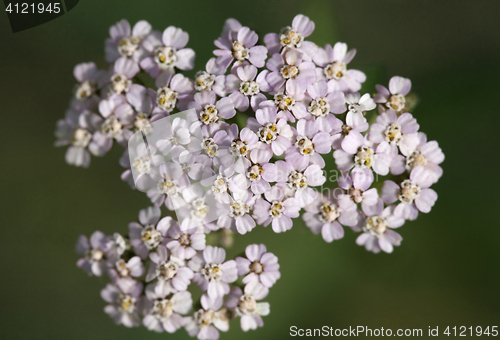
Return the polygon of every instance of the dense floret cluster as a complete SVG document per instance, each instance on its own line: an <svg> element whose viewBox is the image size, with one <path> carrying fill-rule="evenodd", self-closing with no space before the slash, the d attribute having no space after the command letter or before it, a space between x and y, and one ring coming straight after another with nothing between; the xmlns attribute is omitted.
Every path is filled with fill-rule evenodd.
<svg viewBox="0 0 500 340"><path fill-rule="evenodd" d="M125 19L111 27L105 46L105 59L110 65L108 70L99 70L93 62L75 66L74 75L78 83L65 118L57 122L57 146L67 145L66 162L75 166L88 167L92 156L104 156L115 143L127 148L119 162L125 169L121 179L148 195L152 206L140 211L138 221L129 224L128 235L93 233L90 238L80 236L76 251L83 255L77 265L94 276L108 275L111 281L100 294L108 304L104 309L117 323L130 327L143 325L151 331L172 333L181 328L200 339L219 339L219 331L228 331L230 319L239 318L244 332L263 326L262 316L270 314L269 304L263 301L280 276L278 258L262 244L248 245L244 256L227 261L225 249L231 241L231 233L247 234L259 225L270 226L276 234L292 229L294 218L301 216L311 231L329 242L343 238L346 227L360 234L355 242L369 251L390 253L403 239L395 229L431 210L438 196L431 187L442 175L443 154L436 141L428 141L411 112L411 80L396 76L391 78L387 87L378 84L374 96L358 92L367 78L363 72L348 67L357 52L341 42L321 47L307 40L316 26L307 16L297 15L289 26L260 40L257 34L234 19L228 19L219 38L215 42L214 57L191 80L181 72L194 69L195 52L188 45L188 33L171 25L162 32L154 30L148 22L140 21L131 27ZM336 168L325 170L325 159L334 161ZM193 302L193 295L201 295L199 302Z"/></svg>

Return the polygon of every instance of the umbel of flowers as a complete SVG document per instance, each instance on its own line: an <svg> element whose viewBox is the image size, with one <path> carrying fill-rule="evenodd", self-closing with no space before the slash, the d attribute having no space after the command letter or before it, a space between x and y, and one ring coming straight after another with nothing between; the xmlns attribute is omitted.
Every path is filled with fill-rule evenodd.
<svg viewBox="0 0 500 340"><path fill-rule="evenodd" d="M215 43L214 57L191 80L181 73L194 68L195 53L189 46L189 33L172 26L156 32L147 21L139 21L132 28L125 19L111 27L105 46L105 58L110 68L101 71L93 62L79 64L73 69L77 84L65 118L57 122L57 146L67 146L66 161L71 165L89 167L92 156L104 156L115 143L125 147L136 132L146 135L153 133L150 126L181 111L190 110L191 114L166 124L162 136L146 150L125 151L119 163L126 169L121 178L148 194L152 206L139 211L138 221L129 224L128 234L106 235L96 230L90 237L80 236L76 251L83 256L77 264L91 275L108 275L111 281L100 294L108 304L104 309L116 323L129 327L143 325L151 331L172 333L182 328L198 339L219 339L219 331L226 332L232 319L238 319L244 332L264 326L262 317L270 314L270 305L265 300L271 288L280 277L278 259L261 244L248 245L243 258L227 259L224 247L229 246L231 233L247 234L260 225L280 234L293 228L293 219L301 216L311 231L329 242L343 238L346 227L359 234L356 243L370 251L391 253L403 240L397 231L404 223L430 211L438 196L431 187L441 176L444 156L436 141L428 141L411 112L411 80L396 76L390 79L388 87L378 85L374 96L359 92L366 79L364 72L348 67L357 52L341 42L320 47L307 39L314 30L314 23L305 15L297 15L289 26L261 37L234 19L228 19ZM325 159L333 157L340 176L326 191ZM163 205L170 211L186 210L187 218L177 221L160 210ZM171 161L152 168L151 160L168 155ZM219 209L215 218L207 218L214 204ZM195 184L211 178L204 191ZM136 172L145 175L142 182L133 180Z"/></svg>

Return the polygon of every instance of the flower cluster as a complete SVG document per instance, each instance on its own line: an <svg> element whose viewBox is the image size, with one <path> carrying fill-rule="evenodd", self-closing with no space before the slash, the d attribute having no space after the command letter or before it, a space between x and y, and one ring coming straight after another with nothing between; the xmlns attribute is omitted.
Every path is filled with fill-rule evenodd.
<svg viewBox="0 0 500 340"><path fill-rule="evenodd" d="M111 282L101 292L101 296L108 304L104 310L116 323L129 327L135 327L143 324L147 329L158 332L174 333L183 326L190 335L203 339L218 339L220 331L228 331L230 319L240 318L241 328L246 331L263 326L262 316L268 315L270 311L269 303L261 301L280 277L278 258L273 254L268 252L264 244L253 244L246 247L245 256L226 261L226 254L223 248L206 245L205 234L195 229L182 232L178 223L168 216L160 220L160 211L155 206L139 211L139 223L134 222L129 224L129 239L117 233L108 236L99 231L94 232L89 239L80 235L75 251L84 256L78 260L77 264L90 275L99 276L108 275ZM192 294L189 289L193 282L202 292L200 310L193 310Z"/></svg>
<svg viewBox="0 0 500 340"><path fill-rule="evenodd" d="M378 84L375 96L360 92L366 77L364 73L348 66L357 52L341 42L321 47L307 40L316 26L307 16L298 15L279 34L269 33L260 40L258 34L234 19L228 19L219 38L215 42L214 56L192 80L181 73L194 68L195 52L188 47L189 33L172 26L157 32L145 21L139 21L132 29L125 19L111 27L105 50L109 70L99 70L94 63L78 64L73 71L78 84L65 117L57 123L56 145L67 145L66 162L88 168L92 156L104 156L115 142L127 148L119 162L125 169L121 179L147 194L153 206L140 211L138 223L130 223L128 236L94 233L89 240L81 236L76 250L85 256L77 262L80 267L97 276L108 274L112 282L100 294L110 304L104 309L116 322L131 327L143 323L149 330L174 332L183 326L190 335L203 339L218 339L219 331L228 331L230 318L240 317L243 331L263 326L262 316L269 314L269 304L262 302L280 275L276 256L268 252L263 244L247 246L246 257L227 261L224 246L229 245L231 233L246 234L259 225L270 226L276 234L293 228L293 219L301 216L314 234L321 234L326 242L342 239L345 226L359 233L356 243L375 253L382 251L391 253L403 238L393 230L431 210L438 196L431 187L441 176L444 156L436 141L428 141L412 113L411 81L398 75L390 79L388 88ZM192 281L202 290L201 308L193 313ZM326 162L333 157L339 175L332 181L325 170ZM178 221L169 216L160 219L162 206L176 215ZM388 176L382 186L378 176Z"/></svg>

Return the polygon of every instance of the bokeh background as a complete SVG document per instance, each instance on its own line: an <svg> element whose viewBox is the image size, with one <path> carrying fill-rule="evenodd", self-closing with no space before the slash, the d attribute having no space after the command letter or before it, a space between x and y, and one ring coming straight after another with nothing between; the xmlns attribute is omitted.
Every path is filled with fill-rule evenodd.
<svg viewBox="0 0 500 340"><path fill-rule="evenodd" d="M63 116L74 84L72 69L76 63L94 60L102 66L104 42L110 25L125 17L132 23L144 18L161 30L170 25L179 26L190 33L189 46L197 51L197 68L201 68L209 57L226 18L234 17L262 34L279 30L290 23L295 14L304 13L316 21L316 29L310 39L321 45L342 40L359 51L351 66L366 71L370 79L363 90L372 93L374 83L386 84L392 75L410 77L420 101L414 113L429 138L438 140L446 155L443 178L435 187L440 197L432 211L399 229L405 241L390 255L369 253L354 243L355 235L347 229L345 239L329 244L315 236L298 220L290 232L277 235L261 226L245 237L236 237L229 256L239 253L250 243L263 242L280 258L282 277L268 295L272 313L265 319L265 328L244 334L236 321L221 339L289 339L289 327L318 328L324 325L340 328L362 325L374 328L414 328L499 325L500 315L499 131L500 57L500 2L495 0L445 1L409 0L345 1L176 1L82 0L71 12L47 24L15 34L11 33L6 15L0 13L0 174L0 269L0 339L174 339L188 339L184 330L172 335L150 333L143 328L129 330L115 325L103 311L105 304L98 295L107 280L87 277L75 264L74 245L79 234L88 234L97 229L107 232L126 232L128 223L137 219L138 210L149 205L145 195L132 190L118 178L122 170L117 162L122 150L116 146L104 159L94 158L89 170L70 167L64 163L64 149L53 148L55 121Z"/></svg>

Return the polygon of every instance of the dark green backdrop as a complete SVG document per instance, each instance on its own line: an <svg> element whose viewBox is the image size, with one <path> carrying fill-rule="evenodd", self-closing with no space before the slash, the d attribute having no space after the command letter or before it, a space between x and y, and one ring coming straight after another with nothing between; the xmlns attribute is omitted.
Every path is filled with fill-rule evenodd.
<svg viewBox="0 0 500 340"><path fill-rule="evenodd" d="M422 216L400 229L404 242L392 255L369 253L354 244L355 235L347 230L345 239L329 245L312 234L298 221L290 232L278 235L261 227L244 237L237 237L231 256L253 242L263 242L280 258L282 278L268 296L272 312L265 320L265 328L244 335L236 322L222 339L289 339L289 327L310 328L326 325L339 328L362 325L374 328L420 328L454 326L498 325L500 320L499 185L499 144L500 42L499 1L382 1L172 1L82 0L69 14L34 29L12 34L5 14L0 13L0 175L0 269L0 339L187 339L184 330L173 336L151 334L143 328L130 330L116 326L103 311L104 304L99 295L105 279L89 278L75 266L74 245L78 235L98 229L108 233L126 231L127 226L149 202L143 194L131 191L119 178L119 147L102 159L93 158L90 170L69 167L64 161L64 150L53 148L55 121L63 116L74 84L72 69L76 63L94 60L102 64L104 43L110 25L123 18L133 22L144 18L161 30L170 25L180 26L190 34L189 46L197 51L197 68L201 68L209 57L226 18L233 17L261 33L276 31L290 23L295 14L304 13L316 21L316 30L311 39L320 44L344 41L359 51L352 65L367 72L372 82L386 83L393 74L410 77L421 101L414 113L424 132L438 141L445 153L444 175L436 187L439 198L431 214Z"/></svg>

